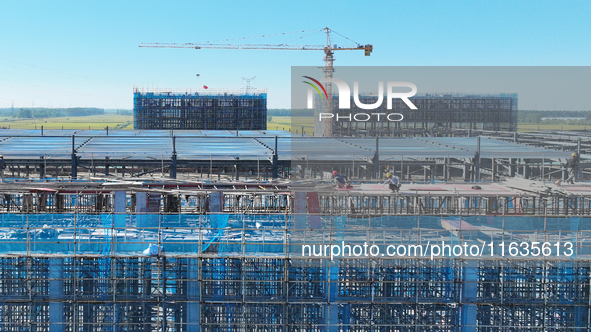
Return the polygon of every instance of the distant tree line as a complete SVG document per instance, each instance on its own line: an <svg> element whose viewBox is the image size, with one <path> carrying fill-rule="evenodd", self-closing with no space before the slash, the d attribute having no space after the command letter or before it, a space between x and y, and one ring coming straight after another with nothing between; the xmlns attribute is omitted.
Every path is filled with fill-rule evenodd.
<svg viewBox="0 0 591 332"><path fill-rule="evenodd" d="M522 110L518 110L518 123L529 124L570 124L591 125L591 111L544 111ZM556 119L543 119L545 118L558 118ZM585 118L583 119L577 119L579 118ZM574 119L567 119L572 118Z"/></svg>
<svg viewBox="0 0 591 332"><path fill-rule="evenodd" d="M268 109L267 111L267 115L274 116L313 116L314 114L314 110L312 109Z"/></svg>
<svg viewBox="0 0 591 332"><path fill-rule="evenodd" d="M77 116L100 115L105 114L104 108L89 108L79 107L77 108L20 108L16 109L8 108L0 109L0 116L19 118L39 118L60 117Z"/></svg>

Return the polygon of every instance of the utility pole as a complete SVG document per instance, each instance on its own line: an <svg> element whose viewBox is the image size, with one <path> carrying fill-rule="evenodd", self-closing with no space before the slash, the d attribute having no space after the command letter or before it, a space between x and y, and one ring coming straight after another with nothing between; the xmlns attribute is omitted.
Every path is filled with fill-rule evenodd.
<svg viewBox="0 0 591 332"><path fill-rule="evenodd" d="M246 94L249 94L250 93L251 85L250 87L250 82L256 78L256 76L255 76L251 78L248 78L242 77L243 80L246 81L247 85L246 86Z"/></svg>

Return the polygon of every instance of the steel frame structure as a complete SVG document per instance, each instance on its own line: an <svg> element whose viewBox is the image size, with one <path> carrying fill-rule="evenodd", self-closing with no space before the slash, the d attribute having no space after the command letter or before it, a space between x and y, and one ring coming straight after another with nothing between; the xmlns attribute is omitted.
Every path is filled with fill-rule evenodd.
<svg viewBox="0 0 591 332"><path fill-rule="evenodd" d="M394 195L388 193L340 192L319 192L316 197L319 215L345 215L365 218L389 215L503 216L508 215L553 217L576 216L586 217L591 215L591 197L587 194L569 194L562 192L548 192L542 190L538 192L502 193L440 193L436 191L420 193L405 193ZM111 186L108 188L54 188L10 189L2 194L0 201L0 213L34 214L39 213L69 214L74 213L90 214L115 213L114 192L127 190L121 187ZM258 184L251 187L240 185L227 185L223 197L223 204L220 213L239 214L274 214L281 213L292 214L298 212L295 206L293 193L286 193L287 188L283 186L258 189ZM126 199L127 203L126 209L118 212L136 213L136 197L138 193L154 191L153 195L157 195L162 203L156 213L170 214L171 204L174 204L174 214L206 214L210 211L209 194L218 190L211 187L207 189L194 186L181 186L173 184L165 188L161 183L156 183L151 187L138 187L127 191ZM182 197L175 201L171 201L175 195Z"/></svg>
<svg viewBox="0 0 591 332"><path fill-rule="evenodd" d="M66 183L9 183L0 187L0 331L15 331L301 331L578 331L591 329L591 195L538 190L534 192L479 194L407 193L402 195L327 191L292 192L285 186L258 184L155 183L131 189L126 184ZM352 244L372 243L381 247L391 244L421 244L428 240L481 245L481 241L569 241L574 243L575 257L553 255L537 258L495 256L483 258L465 257L391 257L335 258L302 254L304 245L325 245L345 241ZM458 159L441 163L419 158L413 161L403 158L387 162L406 174L432 164L429 174L449 174L469 162ZM547 169L533 167L535 160L522 164L507 160L506 171L490 170L511 176L511 168L529 178L558 171L560 160L539 160ZM305 175L317 177L332 168L334 160L297 160ZM585 139L570 137L567 150L585 152ZM157 202L157 208L149 212L140 210L142 194ZM150 243L167 250L154 255L141 254ZM370 177L374 161L365 160L359 167ZM117 192L125 200L124 210L116 210ZM480 158L480 172L487 168L487 158ZM72 162L65 157L57 167L68 167ZM450 220L459 221L459 228L450 227ZM462 228L463 221L477 228Z"/></svg>
<svg viewBox="0 0 591 332"><path fill-rule="evenodd" d="M5 331L296 331L546 331L550 330L577 331L590 328L591 240L591 197L520 195L469 196L411 195L400 197L329 192L307 193L262 190L228 189L224 192L189 190L176 212L167 212L172 189L112 190L90 190L82 185L56 191L14 187L2 193L11 208L2 210L0 269L0 330ZM345 242L353 244L366 242L382 246L391 243L421 244L427 240L472 241L482 237L523 238L527 236L546 241L575 241L576 257L550 256L542 258L481 257L342 257L332 260L327 255L302 255L303 246ZM455 215L490 228L448 230L437 224ZM158 208L148 213L138 211L140 193L157 196ZM116 192L125 193L125 211L115 212ZM150 243L168 250L152 255L140 253ZM227 224L213 223L217 218L229 218ZM533 202L543 202L544 208L535 207ZM124 216L123 225L116 220Z"/></svg>
<svg viewBox="0 0 591 332"><path fill-rule="evenodd" d="M380 179L385 172L392 170L405 181L432 181L483 180L496 181L506 178L516 177L554 181L567 178L567 170L562 166L573 151L581 155L581 173L579 179L588 178L586 155L590 145L588 136L578 136L462 130L455 130L455 137L370 138L273 137L278 133L229 131L218 137L211 133L167 131L142 132L111 131L95 133L64 131L54 131L44 135L43 130L23 133L7 131L5 136L0 136L0 148L4 151L8 167L7 176L18 178L66 177L70 178L104 176L133 177L159 176L174 178L178 177L191 181L214 180L222 177L236 179L243 177L262 179L281 177L308 179L326 179L333 170L338 170L353 179ZM45 146L47 150L35 150ZM465 141L462 136L471 137Z"/></svg>
<svg viewBox="0 0 591 332"><path fill-rule="evenodd" d="M187 129L220 130L267 130L267 97L266 92L256 90L254 93L237 94L225 92L211 93L204 91L191 93L187 92L145 92L135 88L134 93L134 129L174 129L183 130Z"/></svg>
<svg viewBox="0 0 591 332"><path fill-rule="evenodd" d="M333 119L332 117L333 136L359 137L398 137L410 135L418 135L423 136L427 134L436 136L443 132L464 129L513 132L517 130L517 107L518 103L516 94L487 95L442 95L432 94L410 98L418 109L413 111L400 99L392 100L392 109L386 109L386 102L373 111L362 110L351 100L352 109L339 109L337 96L333 96L332 101ZM381 121L375 114L368 119L360 116L360 121L347 120L351 115L358 113L383 113ZM361 103L366 105L375 104L378 96L362 95L358 97ZM402 114L404 120L399 122L386 121L382 119L392 113ZM327 108L323 101L315 100L317 111L322 112ZM318 114L314 120L318 122ZM393 118L399 120L399 116Z"/></svg>

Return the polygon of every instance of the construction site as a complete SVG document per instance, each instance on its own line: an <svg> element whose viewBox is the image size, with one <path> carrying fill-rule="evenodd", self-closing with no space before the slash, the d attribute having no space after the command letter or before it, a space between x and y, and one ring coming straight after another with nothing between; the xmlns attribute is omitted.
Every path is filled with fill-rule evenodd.
<svg viewBox="0 0 591 332"><path fill-rule="evenodd" d="M345 138L297 137L281 131L64 131L3 130L0 145L8 165L1 185L0 330L5 331L386 331L546 331L550 330L577 331L589 329L591 291L591 195L585 182L555 184L566 176L562 164L574 150L581 154L580 182L589 179L587 170L591 136L585 133L552 133L463 132L467 137L417 138ZM349 176L354 189L343 191L333 189L329 172L334 168ZM394 195L382 184L383 172L394 172L404 180L400 193ZM334 256L332 246L372 247L369 254ZM526 255L521 243L544 245L539 255ZM477 256L469 251L457 256L457 247L481 248ZM433 244L456 247L435 255ZM413 247L416 254L400 250Z"/></svg>
<svg viewBox="0 0 591 332"><path fill-rule="evenodd" d="M226 331L386 332L397 331L591 331L591 171L591 133L585 132L516 132L517 95L426 95L413 98L421 110L405 114L408 122L348 124L329 122L315 128L313 136L266 129L266 90L247 93L134 90L134 130L0 130L0 150L6 164L0 188L0 331L92 332L97 331ZM145 47L207 49L323 50L325 80L333 77L334 50L362 50L368 57L374 48L370 43L341 48L331 42L331 30L325 27L326 45L141 44ZM402 185L397 192L385 187L384 174L399 176ZM332 87L327 83L323 110L334 112ZM332 177L340 173L348 178L348 187L336 187ZM375 97L365 96L364 104L375 102ZM406 112L399 102L392 111ZM566 166L577 158L577 168Z"/></svg>

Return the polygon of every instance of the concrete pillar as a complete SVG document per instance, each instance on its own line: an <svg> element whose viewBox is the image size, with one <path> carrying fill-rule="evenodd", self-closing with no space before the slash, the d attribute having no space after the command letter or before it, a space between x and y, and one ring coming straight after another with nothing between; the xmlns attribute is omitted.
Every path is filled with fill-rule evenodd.
<svg viewBox="0 0 591 332"><path fill-rule="evenodd" d="M135 194L136 196L136 213L138 213L136 217L137 227L158 227L159 223L159 214L161 195L152 193L139 192Z"/></svg>
<svg viewBox="0 0 591 332"><path fill-rule="evenodd" d="M170 178L175 179L176 179L177 175L177 156L174 152L171 158L171 167L169 171L169 174Z"/></svg>
<svg viewBox="0 0 591 332"><path fill-rule="evenodd" d="M40 177L41 179L45 178L46 173L45 164L44 156L41 157L41 159L40 170L39 168Z"/></svg>
<svg viewBox="0 0 591 332"><path fill-rule="evenodd" d="M337 303L331 303L327 305L328 309L328 329L326 329L330 332L335 332L339 331L338 322L339 322L338 317L338 307ZM336 284L332 287L336 287Z"/></svg>
<svg viewBox="0 0 591 332"><path fill-rule="evenodd" d="M480 180L480 158L481 152L480 154L481 139L479 136L477 139L477 151L474 160L474 179L476 180Z"/></svg>
<svg viewBox="0 0 591 332"><path fill-rule="evenodd" d="M62 258L55 258L53 259L49 259L49 296L51 299L49 305L49 332L61 332L65 331L64 312L64 284L63 275L64 263Z"/></svg>
<svg viewBox="0 0 591 332"><path fill-rule="evenodd" d="M186 318L187 330L189 332L200 332L200 294L199 271L199 260L196 258L188 258L188 271L187 294L187 314Z"/></svg>
<svg viewBox="0 0 591 332"><path fill-rule="evenodd" d="M114 191L114 213L115 211L114 220L114 228L125 228L126 220L126 215L125 217L126 209L126 191Z"/></svg>
<svg viewBox="0 0 591 332"><path fill-rule="evenodd" d="M492 181L494 182L496 178L496 166L494 156L493 157L491 160L491 165L492 177Z"/></svg>
<svg viewBox="0 0 591 332"><path fill-rule="evenodd" d="M76 179L77 177L77 167L78 165L77 161L78 161L77 157L75 153L74 152L71 156L71 177L72 179Z"/></svg>
<svg viewBox="0 0 591 332"><path fill-rule="evenodd" d="M109 174L109 168L110 166L108 160L109 162L110 157L108 156L106 156L105 159L105 175L108 176Z"/></svg>
<svg viewBox="0 0 591 332"><path fill-rule="evenodd" d="M176 142L176 137L173 136L172 139L172 144L173 150L171 158L172 159L169 174L170 178L175 179L176 179L177 175L177 161Z"/></svg>
<svg viewBox="0 0 591 332"><path fill-rule="evenodd" d="M279 137L275 136L275 144L274 148L273 157L272 162L273 160L273 166L272 175L273 179L277 178L279 176L278 173L278 138Z"/></svg>
<svg viewBox="0 0 591 332"><path fill-rule="evenodd" d="M295 222L295 229L302 230L306 229L306 218L307 206L306 202L307 198L307 192L294 192L294 202Z"/></svg>
<svg viewBox="0 0 591 332"><path fill-rule="evenodd" d="M376 137L376 145L375 152L373 160L374 168L374 176L377 180L378 179L380 178L380 174L379 155L379 137Z"/></svg>
<svg viewBox="0 0 591 332"><path fill-rule="evenodd" d="M322 219L319 215L321 211L320 210L320 205L319 196L317 192L307 192L307 201L308 213L310 214L309 219L309 229L317 229L321 228Z"/></svg>
<svg viewBox="0 0 591 332"><path fill-rule="evenodd" d="M326 289L328 290L328 300L326 305L324 305L324 323L326 327L325 331L330 332L335 332L339 331L338 324L338 304L337 300L338 290L338 267L336 262L328 262L328 267L329 277L327 281Z"/></svg>
<svg viewBox="0 0 591 332"><path fill-rule="evenodd" d="M140 213L147 212L147 193L143 192L137 192L135 195L135 201L136 213Z"/></svg>
<svg viewBox="0 0 591 332"><path fill-rule="evenodd" d="M461 316L461 332L476 332L476 325L477 307L475 303L477 300L478 274L477 276L478 262L474 260L466 262L463 269L462 274L463 284L462 282Z"/></svg>
<svg viewBox="0 0 591 332"><path fill-rule="evenodd" d="M523 171L524 177L525 179L529 179L531 175L531 167L529 163L529 160L525 159L524 160L524 167Z"/></svg>
<svg viewBox="0 0 591 332"><path fill-rule="evenodd" d="M471 176L470 175L470 164L466 161L465 160L463 167L463 180L466 181L470 181Z"/></svg>
<svg viewBox="0 0 591 332"><path fill-rule="evenodd" d="M152 279L152 258L145 258L143 263L145 268L141 277L144 281L143 284L142 295L147 297L152 295L152 282L157 280ZM151 332L151 320L153 304L144 302L142 308L144 312L143 313L142 317L138 318L141 325L139 330L146 332Z"/></svg>
<svg viewBox="0 0 591 332"><path fill-rule="evenodd" d="M580 167L581 157L581 137L579 137L577 141L577 157L579 164L579 166L575 175L575 181L581 181L583 177L583 172L582 174L583 169L584 168Z"/></svg>
<svg viewBox="0 0 591 332"><path fill-rule="evenodd" d="M76 179L77 177L77 160L75 144L75 135L72 135L72 143L71 162L71 177L72 179Z"/></svg>
<svg viewBox="0 0 591 332"><path fill-rule="evenodd" d="M208 212L222 212L223 210L224 203L223 192L211 192L209 195L209 201Z"/></svg>

